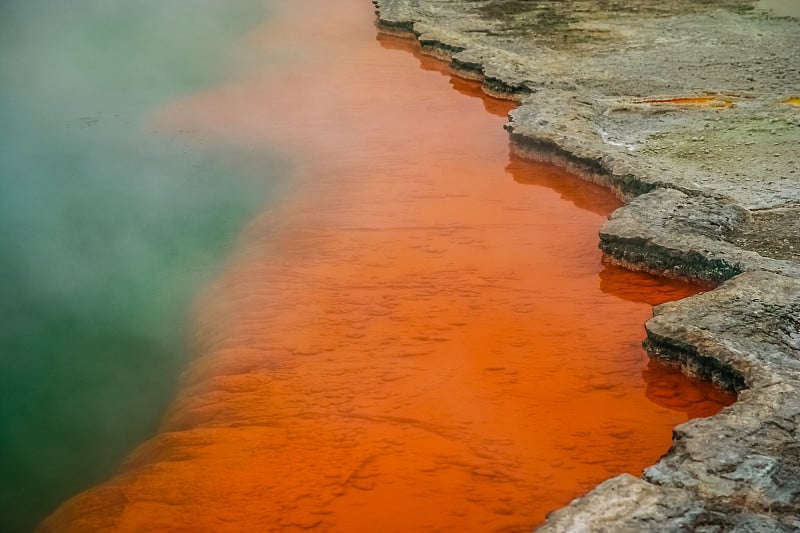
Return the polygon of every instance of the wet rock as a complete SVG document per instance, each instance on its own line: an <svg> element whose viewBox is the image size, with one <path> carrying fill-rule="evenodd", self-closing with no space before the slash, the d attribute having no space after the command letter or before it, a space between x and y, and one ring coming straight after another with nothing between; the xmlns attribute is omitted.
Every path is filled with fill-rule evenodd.
<svg viewBox="0 0 800 533"><path fill-rule="evenodd" d="M800 277L800 265L794 261L778 260L762 256L755 252L741 249L730 241L737 229L748 222L751 213L725 198L705 196L691 196L678 190L662 188L636 198L615 212L600 231L600 247L609 260L636 270L644 270L660 275L685 279L700 279L716 282L728 279L744 271L763 270Z"/></svg>

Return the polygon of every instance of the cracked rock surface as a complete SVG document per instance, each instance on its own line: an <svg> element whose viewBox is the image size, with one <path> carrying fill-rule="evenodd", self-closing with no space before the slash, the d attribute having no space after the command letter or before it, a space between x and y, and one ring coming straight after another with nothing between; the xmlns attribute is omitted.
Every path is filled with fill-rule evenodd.
<svg viewBox="0 0 800 533"><path fill-rule="evenodd" d="M739 401L712 418L693 420L676 428L672 449L640 479L625 475L609 480L549 517L542 531L800 531L800 157L800 57L795 43L800 42L800 19L775 15L750 0L724 0L657 2L638 0L374 0L382 30L415 35L425 51L448 60L461 75L482 80L486 93L519 101L507 125L514 150L524 157L552 161L589 180L608 186L626 201L600 232L600 246L609 261L667 276L723 283L718 289L678 302L661 305L648 323L646 346L652 355L677 363L684 370L740 392Z"/></svg>

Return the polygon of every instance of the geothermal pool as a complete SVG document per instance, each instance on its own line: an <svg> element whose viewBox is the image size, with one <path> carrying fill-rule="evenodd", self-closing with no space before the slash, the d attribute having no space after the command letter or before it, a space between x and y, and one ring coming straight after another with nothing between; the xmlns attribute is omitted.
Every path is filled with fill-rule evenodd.
<svg viewBox="0 0 800 533"><path fill-rule="evenodd" d="M626 471L637 475L669 448L672 427L692 417L709 416L734 398L649 360L640 345L652 305L689 295L700 289L603 265L597 246L597 230L619 202L608 192L556 169L511 157L503 123L513 104L485 97L475 83L455 78L446 65L418 53L412 41L377 34L370 1L313 2L269 2L270 18L239 41L231 60L239 67L223 81L150 106L137 123L148 136L220 155L247 176L259 174L258 154L277 156L290 169L281 193L243 226L218 275L193 299L189 333L192 358L157 434L130 454L115 476L67 501L44 522L44 531L163 529L181 531L451 531L528 531L552 511L606 479Z"/></svg>
<svg viewBox="0 0 800 533"><path fill-rule="evenodd" d="M237 38L266 14L259 0L239 0L231 6L212 0L185 2L154 0L39 0L2 0L0 12L0 311L0 532L28 531L67 497L111 477L124 456L156 430L161 416L174 395L176 376L186 363L184 322L190 299L212 279L243 223L279 195L283 172L281 162L270 154L192 146L178 138L153 135L141 122L151 109L225 78L236 66L227 60Z"/></svg>

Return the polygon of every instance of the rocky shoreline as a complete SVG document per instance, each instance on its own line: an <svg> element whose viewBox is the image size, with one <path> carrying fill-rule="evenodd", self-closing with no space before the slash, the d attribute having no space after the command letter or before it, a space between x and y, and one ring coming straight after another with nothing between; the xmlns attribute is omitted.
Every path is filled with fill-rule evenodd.
<svg viewBox="0 0 800 533"><path fill-rule="evenodd" d="M676 1L666 4L635 0L603 1L495 0L454 2L446 0L375 0L380 30L415 36L424 51L449 60L460 75L482 80L486 93L519 101L507 125L513 150L524 157L555 162L588 180L606 185L628 203L613 214L600 233L600 246L609 261L671 277L721 283L717 289L681 301L659 306L646 326L646 346L651 355L676 363L685 371L739 392L739 401L712 418L694 420L675 428L673 446L660 462L646 470L642 479L626 475L611 479L563 509L551 513L540 531L795 531L800 529L800 154L800 94L800 60L792 43L800 42L800 20L758 10L751 0Z"/></svg>

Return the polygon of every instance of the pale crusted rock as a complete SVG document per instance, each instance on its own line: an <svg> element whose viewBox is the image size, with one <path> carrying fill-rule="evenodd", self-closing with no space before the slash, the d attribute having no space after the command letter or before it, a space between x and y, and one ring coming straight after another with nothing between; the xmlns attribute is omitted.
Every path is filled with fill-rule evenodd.
<svg viewBox="0 0 800 533"><path fill-rule="evenodd" d="M674 189L658 189L636 198L615 212L600 231L600 247L610 259L631 268L677 278L722 281L745 271L762 270L800 277L800 267L797 262L764 257L755 252L744 250L729 242L737 227L749 220L749 212L727 199L708 196L691 196Z"/></svg>
<svg viewBox="0 0 800 533"><path fill-rule="evenodd" d="M577 499L568 507L550 514L546 523L537 531L548 533L573 533L596 532L622 533L692 531L719 532L772 532L791 531L790 527L767 516L738 511L722 506L708 506L709 502L697 499L691 491L656 486L629 475L622 475L604 482L584 497Z"/></svg>
<svg viewBox="0 0 800 533"><path fill-rule="evenodd" d="M438 49L462 74L483 79L488 93L512 96L522 103L509 127L513 139L544 147L546 159L555 148L580 159L601 160L602 172L650 185L623 191L627 198L658 185L729 197L747 209L767 209L800 202L800 159L794 156L800 137L800 108L783 102L800 88L800 58L785 44L800 40L800 20L774 17L753 11L753 0L682 1L666 3L624 0L610 4L596 0L523 1L376 0L381 28L417 34L426 49ZM709 97L707 105L669 102L671 98Z"/></svg>
<svg viewBox="0 0 800 533"><path fill-rule="evenodd" d="M658 464L646 470L645 479L656 484L690 489L701 497L785 519L787 523L800 527L800 350L796 341L800 336L800 279L764 272L750 272L739 276L708 293L658 307L653 318L646 325L651 350L661 357L681 362L686 368L696 368L698 374L713 373L719 368L727 369L728 376L717 377L719 381L730 387L748 386L737 402L712 418L693 420L676 428L672 449ZM715 368L706 369L705 361L713 361Z"/></svg>

